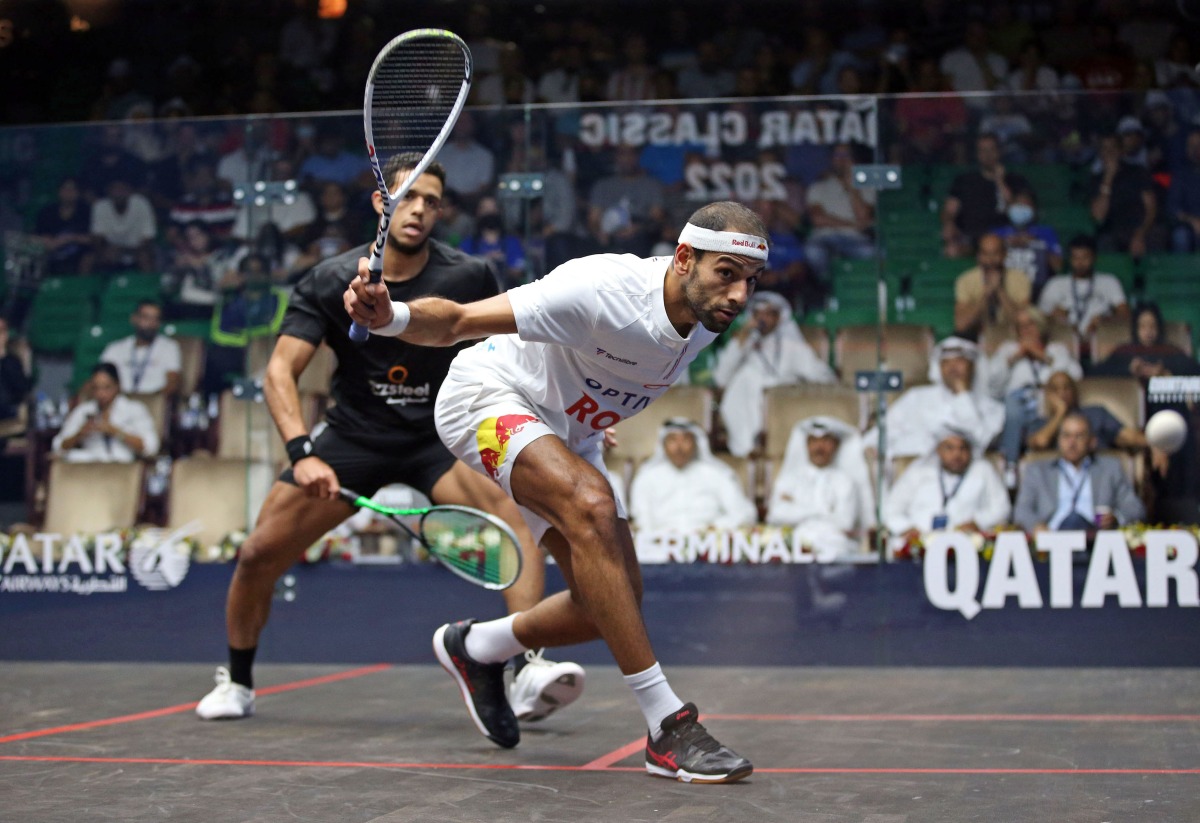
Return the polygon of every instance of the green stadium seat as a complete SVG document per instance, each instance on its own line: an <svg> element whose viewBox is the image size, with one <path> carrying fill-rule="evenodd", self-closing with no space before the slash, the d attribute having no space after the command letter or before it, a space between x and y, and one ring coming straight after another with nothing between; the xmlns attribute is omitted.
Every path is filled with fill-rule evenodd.
<svg viewBox="0 0 1200 823"><path fill-rule="evenodd" d="M1086 205L1062 205L1041 208L1037 222L1049 226L1055 230L1064 249L1064 258L1067 253L1066 248L1072 238L1080 234L1089 235L1095 233L1095 225L1089 209Z"/></svg>
<svg viewBox="0 0 1200 823"><path fill-rule="evenodd" d="M103 323L120 319L127 319L139 302L143 300L161 301L161 275L155 273L127 272L112 276L101 296L100 307L100 318Z"/></svg>
<svg viewBox="0 0 1200 823"><path fill-rule="evenodd" d="M1133 258L1125 253L1109 253L1097 253L1095 268L1096 272L1111 274L1118 278L1127 292L1132 286L1136 269L1136 264Z"/></svg>
<svg viewBox="0 0 1200 823"><path fill-rule="evenodd" d="M94 322L95 310L95 297L98 286L103 283L96 278L82 277L49 277L41 282L31 304L28 322L28 335L31 347L36 353L61 354L72 352L81 329Z"/></svg>
<svg viewBox="0 0 1200 823"><path fill-rule="evenodd" d="M1073 182L1073 174L1071 168L1060 164L1030 164L1009 166L1007 169L1010 173L1019 174L1029 182L1035 193L1040 207L1044 211L1051 207L1068 205L1071 201Z"/></svg>
<svg viewBox="0 0 1200 823"><path fill-rule="evenodd" d="M71 387L72 392L78 391L89 376L92 368L98 363L101 352L112 341L131 334L128 320L117 323L99 324L91 324L79 330L73 352L74 357Z"/></svg>

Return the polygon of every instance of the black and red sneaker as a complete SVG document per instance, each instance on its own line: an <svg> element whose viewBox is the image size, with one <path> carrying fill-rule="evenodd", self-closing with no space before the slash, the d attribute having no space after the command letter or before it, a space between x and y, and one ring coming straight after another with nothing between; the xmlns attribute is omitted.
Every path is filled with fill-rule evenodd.
<svg viewBox="0 0 1200 823"><path fill-rule="evenodd" d="M481 664L466 654L465 638L475 620L466 620L441 626L433 635L433 648L440 663L457 682L474 724L483 735L501 747L512 748L519 743L520 735L517 720L507 700L504 679L505 663Z"/></svg>
<svg viewBox="0 0 1200 823"><path fill-rule="evenodd" d="M663 733L657 742L647 738L646 768L650 775L676 779L685 782L710 783L729 783L748 777L754 769L749 761L716 741L698 721L698 712L694 704L688 703L682 708L663 720L661 724Z"/></svg>

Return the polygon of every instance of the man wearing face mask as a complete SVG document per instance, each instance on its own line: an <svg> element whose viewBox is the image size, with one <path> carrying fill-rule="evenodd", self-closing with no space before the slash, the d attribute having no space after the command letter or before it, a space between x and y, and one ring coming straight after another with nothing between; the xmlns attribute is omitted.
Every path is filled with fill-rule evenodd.
<svg viewBox="0 0 1200 823"><path fill-rule="evenodd" d="M138 303L130 319L135 334L109 343L101 353L100 362L114 363L119 374L121 391L128 394L149 394L162 393L172 397L178 390L181 366L181 354L179 344L174 340L159 334L162 320L162 309L155 301L143 300Z"/></svg>
<svg viewBox="0 0 1200 823"><path fill-rule="evenodd" d="M1005 242L1007 249L1005 268L1021 271L1030 278L1035 293L1039 292L1043 285L1062 269L1062 252L1060 240L1055 230L1050 226L1037 223L1037 197L1031 189L1017 191L1007 213L1010 225L999 228L995 233Z"/></svg>

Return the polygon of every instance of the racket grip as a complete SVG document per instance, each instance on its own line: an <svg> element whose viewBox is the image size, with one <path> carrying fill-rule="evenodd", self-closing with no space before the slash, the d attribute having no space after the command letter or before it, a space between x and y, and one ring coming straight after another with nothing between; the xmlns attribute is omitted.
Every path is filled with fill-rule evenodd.
<svg viewBox="0 0 1200 823"><path fill-rule="evenodd" d="M360 344L365 343L369 336L369 329L365 326L361 325L356 322L352 322L349 332L349 337L351 341Z"/></svg>
<svg viewBox="0 0 1200 823"><path fill-rule="evenodd" d="M370 283L379 283L382 278L382 259L377 250L373 248L369 259ZM368 340L370 333L369 328L352 321L348 336L351 341L361 345ZM381 229L381 234L386 229Z"/></svg>

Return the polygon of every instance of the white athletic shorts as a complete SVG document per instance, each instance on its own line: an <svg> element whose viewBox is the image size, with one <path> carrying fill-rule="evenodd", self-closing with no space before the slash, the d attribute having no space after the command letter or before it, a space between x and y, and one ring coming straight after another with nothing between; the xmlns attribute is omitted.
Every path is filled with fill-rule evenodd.
<svg viewBox="0 0 1200 823"><path fill-rule="evenodd" d="M439 436L447 448L466 465L497 482L510 497L514 497L511 485L512 466L521 450L531 442L547 435L560 436L543 421L527 399L507 388L463 382L447 376L438 393L435 409L435 422ZM551 527L550 523L518 503L518 508L538 544ZM603 461L602 450L598 445L578 453L613 484ZM619 495L614 494L618 517L627 520L627 515Z"/></svg>

